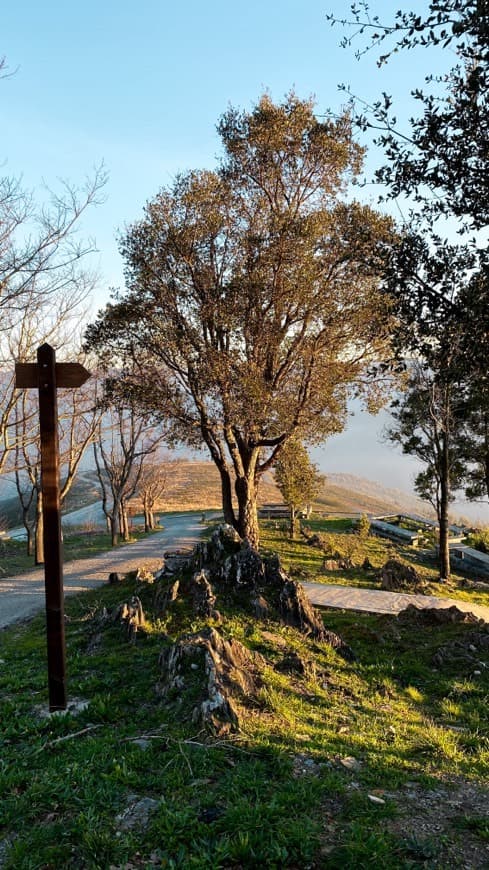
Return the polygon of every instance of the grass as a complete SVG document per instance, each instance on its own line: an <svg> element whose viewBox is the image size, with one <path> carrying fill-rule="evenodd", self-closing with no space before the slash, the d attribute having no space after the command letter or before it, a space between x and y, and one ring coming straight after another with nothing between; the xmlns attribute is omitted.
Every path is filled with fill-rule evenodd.
<svg viewBox="0 0 489 870"><path fill-rule="evenodd" d="M351 556L354 566L350 569L326 570L324 566L325 552L318 546L311 546L299 533L292 542L285 524L271 521L263 522L261 542L264 550L268 552L278 552L286 569L301 578L320 583L350 586L358 588L380 588L377 572L390 557L411 563L424 581L426 594L457 599L489 607L489 582L478 583L454 571L448 583L440 583L436 560L427 551L421 551L371 535L364 539L355 533L354 521L344 518L336 519L312 518L305 523L312 533L320 534L324 542L340 556ZM373 570L364 570L361 566L367 557Z"/></svg>
<svg viewBox="0 0 489 870"><path fill-rule="evenodd" d="M184 705L164 703L157 692L160 648L185 631L196 631L203 623L181 599L161 621L152 610L153 586L138 589L149 622L134 646L125 642L118 625L111 623L101 629L98 616L137 591L131 578L121 587L106 587L66 600L69 696L87 700L86 708L77 713L46 717L46 651L42 616L0 632L0 862L5 870L33 870L37 868L285 868L401 868L450 866L469 841L485 855L487 832L484 804L464 813L442 836L414 838L403 833L407 789L415 786L424 797L433 793L437 819L448 819L454 777L476 790L487 776L489 749L487 714L489 667L476 676L460 664L434 670L432 655L446 640L462 639L471 626L439 626L422 629L401 625L393 618L333 611L325 617L328 627L340 633L356 652L357 660L348 664L326 645L311 643L296 631L273 622L261 624L230 599L218 603L223 619L220 630L262 654L268 662L258 706L241 709L241 732L228 740L210 740L184 718ZM314 571L322 557L311 548L283 537L278 541L286 563L302 573ZM147 824L127 829L117 819L136 798L151 798L155 803ZM292 649L310 664L305 676L284 674L273 667ZM275 529L263 530L267 547L273 548ZM352 770L341 762L350 757L356 761ZM333 524L334 534L347 531Z"/></svg>

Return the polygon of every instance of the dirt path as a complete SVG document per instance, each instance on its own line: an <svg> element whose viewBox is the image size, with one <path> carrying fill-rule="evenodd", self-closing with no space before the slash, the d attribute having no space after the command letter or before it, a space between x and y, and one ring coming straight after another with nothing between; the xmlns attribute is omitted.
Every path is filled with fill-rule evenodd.
<svg viewBox="0 0 489 870"><path fill-rule="evenodd" d="M408 594L361 588L305 582L302 584L312 604L324 607L380 613L395 614L406 608L410 603L421 608L446 608L454 605L464 612L470 612L489 623L489 607L475 604L457 599L445 598L416 594Z"/></svg>
<svg viewBox="0 0 489 870"><path fill-rule="evenodd" d="M143 565L154 571L161 566L164 551L169 548L190 548L197 542L204 529L199 521L201 514L191 515L182 514L165 518L165 530L137 542L88 558L66 563L64 567L64 587L66 595L79 593L106 583L111 571L126 573ZM33 615L44 607L44 568L0 580L0 628Z"/></svg>

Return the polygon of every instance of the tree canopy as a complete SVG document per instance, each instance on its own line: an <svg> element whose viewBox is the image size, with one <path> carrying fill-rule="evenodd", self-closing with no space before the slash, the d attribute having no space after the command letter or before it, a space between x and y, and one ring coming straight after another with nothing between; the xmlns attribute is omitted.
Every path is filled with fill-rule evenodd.
<svg viewBox="0 0 489 870"><path fill-rule="evenodd" d="M361 167L362 150L354 140L350 115L319 122L311 104L290 93L282 104L276 104L265 94L250 113L229 109L217 125L225 151L216 171L192 171L178 177L171 188L164 189L146 206L144 218L130 226L121 239L127 285L87 331L88 345L122 365L131 356L141 373L129 385L150 408L164 410L172 418L174 437L194 445L204 442L220 472L225 518L244 536L257 543L256 490L260 476L273 465L279 447L295 434L307 441L319 441L344 427L348 394L367 390L367 368L385 353L389 316L388 306L379 291L379 277L392 234L391 220L343 195ZM233 485L238 504L237 516L232 503Z"/></svg>

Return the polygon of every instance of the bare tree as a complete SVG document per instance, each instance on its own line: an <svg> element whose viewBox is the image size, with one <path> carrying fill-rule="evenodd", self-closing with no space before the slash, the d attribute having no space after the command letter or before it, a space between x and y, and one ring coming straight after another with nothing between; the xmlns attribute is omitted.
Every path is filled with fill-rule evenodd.
<svg viewBox="0 0 489 870"><path fill-rule="evenodd" d="M27 301L34 299L45 300L48 295L58 294L91 280L87 273L83 259L96 248L93 241L82 242L78 237L77 231L80 218L89 206L100 201L101 191L106 181L106 172L100 166L80 191L64 181L59 192L47 190L46 201L42 206L37 204L32 193L23 189L18 180L7 176L0 177L0 312L9 311L9 322L2 321L1 331L7 328L14 312L21 316Z"/></svg>
<svg viewBox="0 0 489 870"><path fill-rule="evenodd" d="M146 532L156 528L154 513L157 504L161 499L167 488L171 476L173 475L179 464L179 460L171 460L167 457L163 457L159 461L151 463L145 463L141 473L137 493L141 499L143 510L145 529Z"/></svg>
<svg viewBox="0 0 489 870"><path fill-rule="evenodd" d="M43 512L39 440L37 434L37 400L22 390L21 400L16 404L15 453L15 480L21 506L24 526L27 532L27 553L32 554L32 544L34 539L34 554L36 564L42 564L44 560L43 531ZM73 485L83 457L88 447L96 436L100 414L94 390L94 385L89 382L82 387L58 392L58 410L60 457L60 501L61 507Z"/></svg>
<svg viewBox="0 0 489 870"><path fill-rule="evenodd" d="M139 487L145 462L155 454L164 437L164 433L161 426L156 426L148 417L137 411L134 405L108 402L105 407L103 417L99 424L97 438L93 445L95 463L101 489L103 510L108 522L113 546L118 545L120 534L124 540L129 540L128 513L128 502L135 494Z"/></svg>

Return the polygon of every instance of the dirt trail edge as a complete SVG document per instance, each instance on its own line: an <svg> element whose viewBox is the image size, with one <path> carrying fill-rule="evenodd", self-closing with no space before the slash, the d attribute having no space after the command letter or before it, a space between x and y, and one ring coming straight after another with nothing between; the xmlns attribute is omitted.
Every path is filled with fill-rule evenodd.
<svg viewBox="0 0 489 870"><path fill-rule="evenodd" d="M109 573L113 571L125 573L143 566L151 570L157 570L162 564L164 551L168 549L191 548L197 543L205 527L199 521L201 514L191 515L182 514L166 517L164 530L134 543L88 558L66 563L64 567L64 585L65 595L76 594L99 586L107 582ZM0 580L0 629L31 616L43 609L45 601L44 584L44 568L39 568L29 572Z"/></svg>

